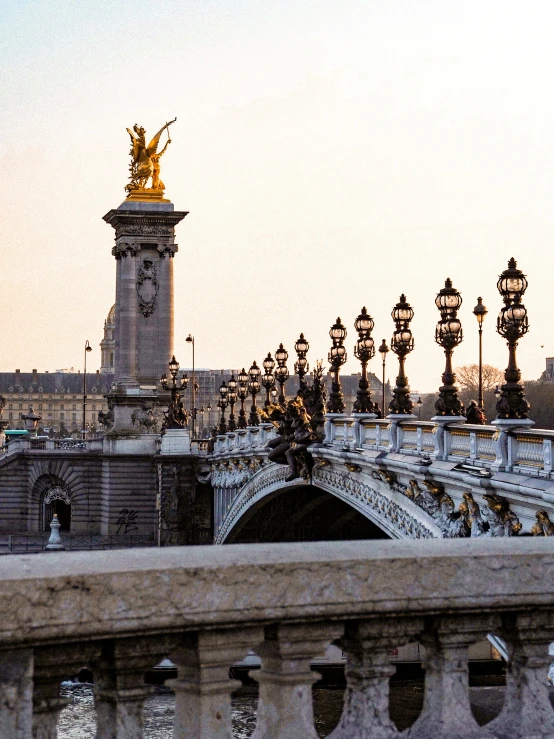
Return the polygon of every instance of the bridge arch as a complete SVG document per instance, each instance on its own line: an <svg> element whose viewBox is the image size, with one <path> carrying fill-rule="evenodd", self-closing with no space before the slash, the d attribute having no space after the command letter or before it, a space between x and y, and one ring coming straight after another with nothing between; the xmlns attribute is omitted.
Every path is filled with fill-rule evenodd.
<svg viewBox="0 0 554 739"><path fill-rule="evenodd" d="M216 534L215 543L221 544L235 540L242 525L248 521L256 510L261 509L261 504L294 490L315 489L338 499L362 516L377 530L374 537L369 536L361 538L434 538L442 535L433 523L424 522L421 510L404 496L399 496L379 490L379 483L365 476L354 476L348 472L331 474L326 468L314 470L312 485L308 485L304 480L285 481L288 471L287 466L268 464L263 466L242 486L234 497Z"/></svg>

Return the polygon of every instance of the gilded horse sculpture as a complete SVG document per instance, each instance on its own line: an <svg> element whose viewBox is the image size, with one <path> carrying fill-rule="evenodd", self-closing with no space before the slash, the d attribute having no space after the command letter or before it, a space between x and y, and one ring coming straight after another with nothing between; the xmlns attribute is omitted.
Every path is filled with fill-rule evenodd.
<svg viewBox="0 0 554 739"><path fill-rule="evenodd" d="M171 140L169 133L169 127L176 119L166 123L155 135L147 146L145 139L145 129L137 124L134 125L132 130L128 128L126 129L131 138L132 146L130 153L132 159L129 167L130 175L130 181L125 188L129 197L147 191L149 195L163 197L164 185L160 178L160 158L165 152ZM168 130L168 139L162 150L158 153L159 140L164 130ZM146 188L149 178L153 179L150 188Z"/></svg>

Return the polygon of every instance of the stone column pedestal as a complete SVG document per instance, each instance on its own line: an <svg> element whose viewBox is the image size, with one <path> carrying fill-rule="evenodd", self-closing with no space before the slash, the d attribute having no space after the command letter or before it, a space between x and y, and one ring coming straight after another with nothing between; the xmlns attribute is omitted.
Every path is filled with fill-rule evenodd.
<svg viewBox="0 0 554 739"><path fill-rule="evenodd" d="M536 423L530 419L506 419L498 418L491 422L498 429L493 438L496 457L495 461L491 466L494 471L504 471L508 472L512 470L514 461L513 458L513 450L511 440L512 433L517 430L526 431Z"/></svg>
<svg viewBox="0 0 554 739"><path fill-rule="evenodd" d="M403 436L401 424L404 421L412 421L416 420L416 416L413 414L389 414L386 418L390 421L389 436L389 452L399 452L402 445L402 436Z"/></svg>
<svg viewBox="0 0 554 739"><path fill-rule="evenodd" d="M434 445L433 458L440 460L445 460L448 455L448 450L446 442L446 431L449 424L465 423L467 419L463 416L435 416L430 419L436 424L433 430L434 438Z"/></svg>

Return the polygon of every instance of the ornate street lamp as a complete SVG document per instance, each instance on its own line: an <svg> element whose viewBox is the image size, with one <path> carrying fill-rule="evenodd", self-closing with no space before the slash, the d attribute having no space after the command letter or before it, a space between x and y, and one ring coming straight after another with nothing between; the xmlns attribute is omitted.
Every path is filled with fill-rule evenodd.
<svg viewBox="0 0 554 739"><path fill-rule="evenodd" d="M346 362L347 358L346 350L344 346L344 339L346 338L347 332L339 317L334 325L330 329L329 334L333 342L333 344L328 354L328 360L333 372L333 377L332 386L327 409L328 413L344 413L345 409L344 398L342 391L339 374L341 366Z"/></svg>
<svg viewBox="0 0 554 739"><path fill-rule="evenodd" d="M410 398L410 391L407 378L405 374L405 358L414 349L414 340L409 326L414 314L413 310L407 301L403 293L391 314L396 327L391 342L391 349L399 358L399 373L397 377L392 399L389 405L390 414L401 415L408 415L412 412L413 404Z"/></svg>
<svg viewBox="0 0 554 739"><path fill-rule="evenodd" d="M294 365L294 369L299 378L299 387L304 388L306 384L304 378L309 370L309 365L307 359L307 353L309 349L309 344L302 332L295 344L295 348L298 358Z"/></svg>
<svg viewBox="0 0 554 739"><path fill-rule="evenodd" d="M483 367L482 356L482 327L485 317L488 312L487 308L483 305L481 297L478 297L478 304L473 308L473 313L476 317L478 322L479 340L479 374L478 397L478 405L481 410L484 410L483 387L483 375L482 371Z"/></svg>
<svg viewBox="0 0 554 739"><path fill-rule="evenodd" d="M234 412L234 407L237 400L237 393L238 383L234 376L233 372L227 384L228 392L228 396L227 396L230 408L230 413L228 427L229 431L234 431L237 429L237 425Z"/></svg>
<svg viewBox="0 0 554 739"><path fill-rule="evenodd" d="M382 402L383 416L385 412L385 382L386 360L386 355L390 350L387 344L384 338L378 350L381 355L382 359Z"/></svg>
<svg viewBox="0 0 554 739"><path fill-rule="evenodd" d="M227 424L225 418L225 410L229 403L228 395L229 391L228 387L223 380L219 389L220 398L218 403L221 413L219 428L219 434L225 434L228 429Z"/></svg>
<svg viewBox="0 0 554 739"><path fill-rule="evenodd" d="M284 406L286 402L285 388L285 384L289 377L289 372L286 363L288 357L288 353L284 348L281 342L278 349L275 353L275 359L277 362L277 367L275 370L275 377L280 386L279 403Z"/></svg>
<svg viewBox="0 0 554 739"><path fill-rule="evenodd" d="M357 395L357 399L354 404L354 411L358 413L373 413L374 409L374 404L371 399L370 388L367 373L367 364L372 359L375 354L374 339L370 336L374 326L374 321L367 313L365 305L360 314L355 321L354 326L359 336L354 349L354 354L356 358L360 360L362 367L362 372Z"/></svg>
<svg viewBox="0 0 554 739"><path fill-rule="evenodd" d="M178 374L180 366L174 355L168 365L170 376L170 381L164 373L159 380L164 391L170 390L171 397L163 424L163 429L174 429L185 428L188 422L188 414L182 401L181 392L186 389L189 379L185 376L179 379Z"/></svg>
<svg viewBox="0 0 554 739"><path fill-rule="evenodd" d="M508 264L508 269L501 274L497 283L497 287L504 301L504 306L497 317L497 332L506 339L509 349L509 362L505 374L506 383L501 386L501 392L496 405L497 413L497 419L528 419L529 405L525 398L523 385L520 383L521 373L517 366L516 357L517 342L529 331L527 311L521 300L528 285L526 277L517 267L516 261L513 257Z"/></svg>
<svg viewBox="0 0 554 739"><path fill-rule="evenodd" d="M263 361L264 373L261 378L261 382L266 391L265 407L267 407L271 404L270 397L271 392L275 385L275 376L273 373L275 366L275 361L269 352L267 356Z"/></svg>
<svg viewBox="0 0 554 739"><path fill-rule="evenodd" d="M259 425L260 419L256 404L256 396L259 392L261 388L259 378L260 380L261 371L254 360L249 372L249 378L248 387L249 391L252 396L252 405L249 417L249 425L254 426Z"/></svg>
<svg viewBox="0 0 554 739"><path fill-rule="evenodd" d="M460 344L463 339L462 327L457 315L459 309L462 304L462 298L459 292L453 287L450 278L445 280L445 285L436 296L435 303L441 315L441 319L437 324L435 334L435 341L443 348L446 358L446 364L442 379L443 384L439 391L439 397L434 405L438 416L451 416L458 417L464 415L464 407L459 399L455 383L456 377L452 368L452 357L454 348Z"/></svg>
<svg viewBox="0 0 554 739"><path fill-rule="evenodd" d="M240 408L238 421L237 425L239 429L245 429L247 426L247 419L244 407L244 403L248 395L248 382L249 378L244 368L243 368L237 377L238 385L237 392L238 398L240 401Z"/></svg>

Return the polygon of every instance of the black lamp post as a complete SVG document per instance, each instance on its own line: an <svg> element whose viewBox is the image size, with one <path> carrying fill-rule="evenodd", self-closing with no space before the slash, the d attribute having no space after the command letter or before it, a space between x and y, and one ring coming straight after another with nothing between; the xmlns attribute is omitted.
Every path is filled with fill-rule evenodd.
<svg viewBox="0 0 554 739"><path fill-rule="evenodd" d="M479 362L478 367L479 367L478 390L478 405L481 410L484 410L483 387L483 373L482 350L482 327L485 317L488 312L487 308L483 305L481 297L478 297L478 304L473 308L473 313L476 317L478 322L479 340Z"/></svg>
<svg viewBox="0 0 554 739"><path fill-rule="evenodd" d="M334 325L330 329L329 334L333 342L332 346L328 354L328 360L333 372L333 378L331 391L327 411L330 413L345 413L344 397L342 391L339 374L341 366L346 362L347 358L346 350L344 346L344 342L347 332L339 317Z"/></svg>
<svg viewBox="0 0 554 739"><path fill-rule="evenodd" d="M275 376L273 372L275 365L275 361L269 352L267 356L263 361L264 373L261 378L261 382L266 392L265 408L271 404L270 398L270 394L275 384Z"/></svg>
<svg viewBox="0 0 554 739"><path fill-rule="evenodd" d="M240 408L238 422L238 429L244 429L247 427L247 419L244 407L244 403L248 395L248 382L249 378L244 368L239 373L237 378L238 382L237 394L240 401Z"/></svg>
<svg viewBox="0 0 554 739"><path fill-rule="evenodd" d="M305 376L309 370L309 365L307 359L307 353L309 349L309 344L302 332L295 344L295 349L298 358L294 365L294 369L299 378L299 389L303 389L306 385Z"/></svg>
<svg viewBox="0 0 554 739"><path fill-rule="evenodd" d="M367 373L367 364L372 359L375 354L374 339L370 336L374 326L374 321L367 313L365 305L360 314L355 321L354 326L359 336L354 349L354 356L361 361L362 371L357 394L357 398L354 404L354 411L358 413L372 413L374 410L374 404L371 399L370 388Z"/></svg>
<svg viewBox="0 0 554 739"><path fill-rule="evenodd" d="M416 402L416 403L418 407L418 420L421 421L421 408L423 404L423 402L421 396L419 396L417 401Z"/></svg>
<svg viewBox="0 0 554 739"><path fill-rule="evenodd" d="M389 405L390 414L411 414L413 407L413 403L410 398L410 391L407 378L405 374L405 357L414 349L414 340L409 326L414 314L413 310L407 301L403 293L391 314L396 327L391 342L391 349L399 358L399 373L397 377L392 399Z"/></svg>
<svg viewBox="0 0 554 739"><path fill-rule="evenodd" d="M229 431L234 431L237 429L237 425L234 412L234 407L237 400L237 393L238 383L234 376L233 372L227 384L228 392L227 398L230 407L230 411L228 427Z"/></svg>
<svg viewBox="0 0 554 739"><path fill-rule="evenodd" d="M86 411L87 389L86 377L87 373L87 353L91 352L92 348L88 340L86 340L84 350L84 362L83 385L83 417L82 434L82 438L85 439L86 437Z"/></svg>
<svg viewBox="0 0 554 739"><path fill-rule="evenodd" d="M505 374L506 383L501 386L501 391L496 405L497 413L497 419L528 419L529 405L525 398L523 385L520 383L521 373L517 366L516 357L517 342L529 331L527 311L521 300L528 285L526 277L517 267L516 261L513 257L508 264L508 269L501 274L497 283L497 287L504 301L504 306L497 317L497 332L506 339L509 349L509 362Z"/></svg>
<svg viewBox="0 0 554 739"><path fill-rule="evenodd" d="M256 396L259 392L261 387L259 381L261 373L260 369L254 361L249 371L249 378L248 387L249 391L252 396L252 405L249 417L249 425L254 426L259 425L260 420L256 404Z"/></svg>
<svg viewBox="0 0 554 739"><path fill-rule="evenodd" d="M436 296L435 303L440 312L441 318L436 327L435 340L444 350L446 358L446 364L442 379L443 384L439 391L439 397L434 405L438 416L462 416L465 408L459 399L455 383L456 377L452 368L452 357L454 348L460 344L463 339L462 327L457 315L459 309L462 304L462 298L459 292L453 287L450 279L445 280L445 285Z"/></svg>
<svg viewBox="0 0 554 739"><path fill-rule="evenodd" d="M279 403L284 406L286 402L285 388L285 384L289 377L289 372L286 363L288 357L288 353L284 348L281 342L278 349L275 353L275 359L277 362L277 367L275 371L275 377L280 386Z"/></svg>
<svg viewBox="0 0 554 739"><path fill-rule="evenodd" d="M220 398L218 403L221 413L219 428L219 434L225 434L228 429L227 424L225 418L225 410L229 403L228 396L229 390L224 380L222 382L219 389Z"/></svg>
<svg viewBox="0 0 554 739"><path fill-rule="evenodd" d="M181 393L186 387L188 383L188 378L184 377L178 380L179 363L173 354L168 366L171 379L168 381L167 377L164 373L160 379L161 386L165 390L170 390L171 398L163 424L164 429L177 429L186 427L188 420L188 414L185 408L182 400Z"/></svg>
<svg viewBox="0 0 554 739"><path fill-rule="evenodd" d="M386 355L390 350L384 338L378 350L381 355L382 361L382 403L383 415L385 412L385 382L386 374L385 376L386 366Z"/></svg>

